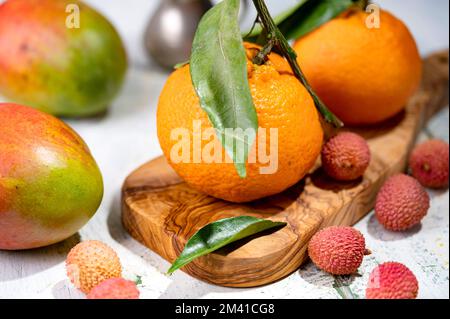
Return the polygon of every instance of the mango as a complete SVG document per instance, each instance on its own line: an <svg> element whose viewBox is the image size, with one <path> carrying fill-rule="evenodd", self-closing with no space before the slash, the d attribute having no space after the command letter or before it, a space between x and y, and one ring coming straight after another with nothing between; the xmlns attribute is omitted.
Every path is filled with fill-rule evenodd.
<svg viewBox="0 0 450 319"><path fill-rule="evenodd" d="M68 126L57 118L29 107L12 104L0 103L0 250L17 250L35 248L49 245L63 240L75 234L97 211L103 196L103 181L100 171L85 142Z"/></svg>
<svg viewBox="0 0 450 319"><path fill-rule="evenodd" d="M127 67L127 58L123 43L117 32L108 20L96 11L80 1L74 0L8 0L0 5L0 94L14 102L34 107L40 110L57 116L68 117L86 117L104 113L122 86Z"/></svg>

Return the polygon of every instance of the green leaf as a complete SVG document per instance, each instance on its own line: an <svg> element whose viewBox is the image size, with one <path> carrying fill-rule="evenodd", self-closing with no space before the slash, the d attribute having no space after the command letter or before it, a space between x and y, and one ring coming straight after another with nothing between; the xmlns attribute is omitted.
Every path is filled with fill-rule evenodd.
<svg viewBox="0 0 450 319"><path fill-rule="evenodd" d="M279 27L288 40L297 39L316 29L327 22L331 20L354 5L354 1L350 0L323 0L319 1L309 1L297 10L289 17L282 22Z"/></svg>
<svg viewBox="0 0 450 319"><path fill-rule="evenodd" d="M298 39L299 37L303 36L319 27L334 18L361 0L301 0L299 3L274 18L274 21L286 38L288 40ZM256 42L263 29L260 25L257 25L246 39L249 41Z"/></svg>
<svg viewBox="0 0 450 319"><path fill-rule="evenodd" d="M275 17L274 16L274 20L277 26L278 26L284 21L295 13L299 8L305 4L308 0L304 0L299 0L297 4L293 6L281 13ZM260 24L256 24L258 25L254 26L252 31L251 32L247 32L245 38L247 40L256 39L263 32L263 28ZM315 1L313 0L309 0L310 1Z"/></svg>
<svg viewBox="0 0 450 319"><path fill-rule="evenodd" d="M199 25L194 39L190 65L191 75L194 87L199 97L201 106L206 112L219 138L227 153L233 161L240 177L246 177L246 162L251 148L255 140L258 127L258 120L248 81L246 54L238 23L240 0L223 0L204 15Z"/></svg>
<svg viewBox="0 0 450 319"><path fill-rule="evenodd" d="M168 271L168 274L172 274L175 271L191 262L195 259L217 250L229 244L239 240L275 227L285 226L287 223L279 222L274 222L269 220L261 219L249 216L241 216L219 220L207 225L198 231L195 235L190 238L181 254Z"/></svg>

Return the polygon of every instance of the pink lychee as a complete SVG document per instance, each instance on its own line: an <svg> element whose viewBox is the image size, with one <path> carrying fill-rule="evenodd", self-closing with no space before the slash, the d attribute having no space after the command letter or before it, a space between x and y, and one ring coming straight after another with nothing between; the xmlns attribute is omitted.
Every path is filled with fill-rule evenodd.
<svg viewBox="0 0 450 319"><path fill-rule="evenodd" d="M413 151L410 157L410 163L409 163L412 175L425 187L438 189L441 188L447 188L449 184L449 144L440 140L430 140L417 146Z"/></svg>
<svg viewBox="0 0 450 319"><path fill-rule="evenodd" d="M90 299L139 299L140 293L136 286L134 282L120 278L112 278L102 282L98 285L93 288L86 298Z"/></svg>
<svg viewBox="0 0 450 319"><path fill-rule="evenodd" d="M351 227L333 226L324 229L315 234L310 241L308 248L308 252L311 259L316 266L325 271L335 275L345 275L355 273L361 264L363 259L364 255L368 253L366 249L364 236L357 230Z"/></svg>
<svg viewBox="0 0 450 319"><path fill-rule="evenodd" d="M366 289L366 299L414 299L417 297L419 288L417 279L410 269L400 263L394 262L387 262L376 267L370 275L368 285Z"/></svg>
<svg viewBox="0 0 450 319"><path fill-rule="evenodd" d="M330 177L340 181L350 181L355 180L363 176L370 163L371 155L369 147L366 141L360 136L356 134L348 132L344 132L339 134L328 141L323 148L321 156L323 169Z"/></svg>
<svg viewBox="0 0 450 319"><path fill-rule="evenodd" d="M411 177L403 174L399 174L389 178L380 190L376 198L375 211L377 219L386 229L394 231L403 231L411 228L420 223L427 213L430 206L430 199L428 194L418 181Z"/></svg>

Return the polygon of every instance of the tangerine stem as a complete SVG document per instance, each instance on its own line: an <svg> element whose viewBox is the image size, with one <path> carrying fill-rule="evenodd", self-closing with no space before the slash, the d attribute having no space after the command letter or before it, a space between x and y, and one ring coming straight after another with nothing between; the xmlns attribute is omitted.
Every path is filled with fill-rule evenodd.
<svg viewBox="0 0 450 319"><path fill-rule="evenodd" d="M273 43L273 46L278 48L280 52L287 60L297 78L304 86L308 91L313 99L316 107L325 120L327 122L338 128L343 127L343 122L333 114L314 91L308 82L301 69L297 61L297 55L275 23L269 12L264 0L253 0L254 5L258 13L260 21L268 36L268 41Z"/></svg>
<svg viewBox="0 0 450 319"><path fill-rule="evenodd" d="M267 58L267 57L271 52L276 43L275 43L274 39L269 39L265 46L263 47L253 59L253 63L259 65L260 65L264 64Z"/></svg>

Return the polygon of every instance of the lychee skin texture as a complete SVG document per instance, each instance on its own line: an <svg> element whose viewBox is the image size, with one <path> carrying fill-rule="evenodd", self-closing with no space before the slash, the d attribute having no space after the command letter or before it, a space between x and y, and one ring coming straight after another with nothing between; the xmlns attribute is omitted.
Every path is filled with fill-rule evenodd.
<svg viewBox="0 0 450 319"><path fill-rule="evenodd" d="M413 299L417 298L419 288L417 279L410 269L400 263L394 262L388 262L380 265L375 268L370 275L368 285L366 289L366 299Z"/></svg>
<svg viewBox="0 0 450 319"><path fill-rule="evenodd" d="M366 251L365 244L365 240L362 234L352 227L340 227L333 226L324 229L315 234L312 238L309 244L308 249L309 256L317 267L329 273L336 275L346 275L355 273L361 264Z"/></svg>
<svg viewBox="0 0 450 319"><path fill-rule="evenodd" d="M422 219L426 216L430 206L430 199L428 194L419 182L413 178L403 174L399 174L388 179L381 189L376 198L375 211L377 219L386 229L394 231L403 231L411 228L420 223Z"/></svg>
<svg viewBox="0 0 450 319"><path fill-rule="evenodd" d="M98 285L93 288L86 298L90 299L139 299L140 293L136 286L134 282L120 278L112 278L106 280L102 282Z"/></svg>
<svg viewBox="0 0 450 319"><path fill-rule="evenodd" d="M363 176L370 163L371 155L369 147L366 141L360 136L356 134L348 132L344 132L339 134L328 141L323 148L321 156L322 160L322 166L327 175L339 181L353 181Z"/></svg>
<svg viewBox="0 0 450 319"><path fill-rule="evenodd" d="M449 144L440 140L430 140L419 145L414 149L410 157L410 167L412 175L425 187L436 189L445 188L449 187Z"/></svg>
<svg viewBox="0 0 450 319"><path fill-rule="evenodd" d="M83 292L87 294L91 291L91 289L107 279L121 277L122 269L119 258L113 249L101 242L92 240L90 241L85 241L75 246L69 253L66 262L67 275L73 284Z"/></svg>

